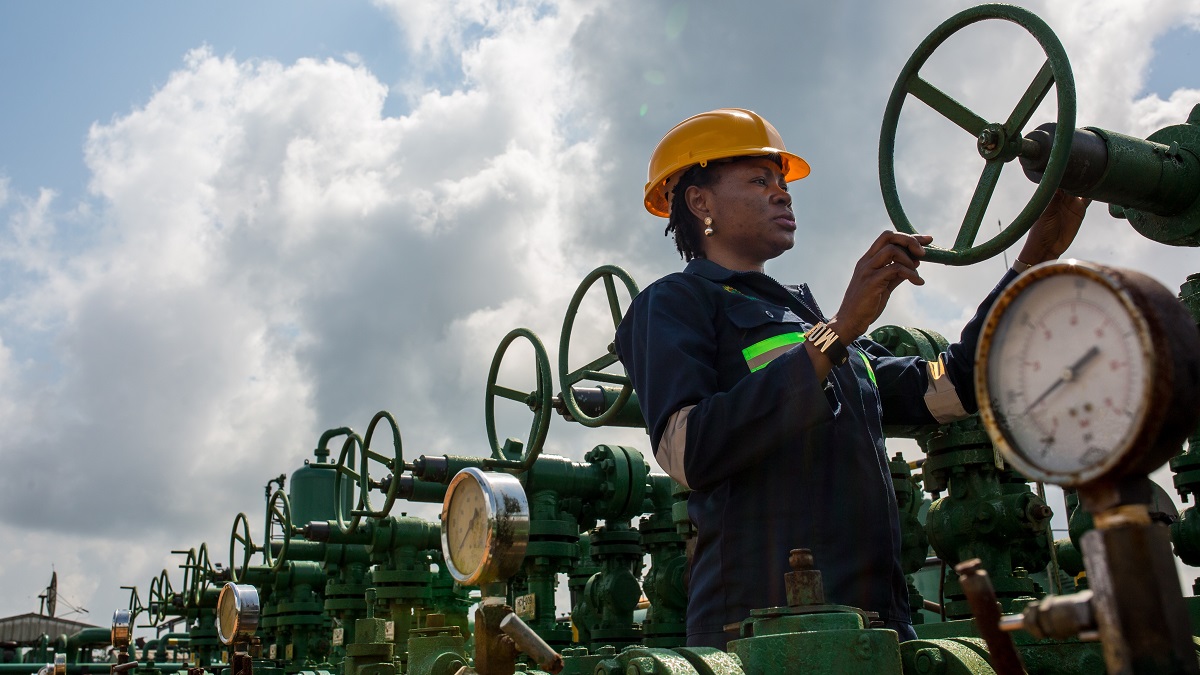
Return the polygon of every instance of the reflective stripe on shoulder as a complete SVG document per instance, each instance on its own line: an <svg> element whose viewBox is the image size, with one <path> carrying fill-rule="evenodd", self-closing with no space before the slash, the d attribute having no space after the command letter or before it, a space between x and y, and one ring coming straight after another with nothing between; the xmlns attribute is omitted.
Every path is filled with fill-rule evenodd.
<svg viewBox="0 0 1200 675"><path fill-rule="evenodd" d="M928 386L924 398L928 410L938 423L944 424L969 417L969 413L965 409L957 392L947 373L944 361L944 353L935 361L927 361Z"/></svg>
<svg viewBox="0 0 1200 675"><path fill-rule="evenodd" d="M680 409L669 418L666 427L655 451L655 459L664 472L685 488L690 489L684 471L684 460L687 432L688 415L695 406L691 405Z"/></svg>
<svg viewBox="0 0 1200 675"><path fill-rule="evenodd" d="M763 368L776 358L792 348L796 345L805 342L804 334L797 332L792 332L771 337L754 344L742 350L744 357L751 372L755 372Z"/></svg>

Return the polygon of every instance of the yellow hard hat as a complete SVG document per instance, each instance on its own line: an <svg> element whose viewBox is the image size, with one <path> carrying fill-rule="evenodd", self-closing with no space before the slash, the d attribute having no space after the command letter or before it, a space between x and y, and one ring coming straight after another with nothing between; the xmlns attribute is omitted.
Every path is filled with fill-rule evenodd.
<svg viewBox="0 0 1200 675"><path fill-rule="evenodd" d="M666 134L654 150L648 168L648 181L645 187L645 207L651 214L668 218L670 207L668 198L674 183L682 173L695 164L706 165L708 161L735 157L777 154L781 157L785 181L800 180L809 174L810 168L806 161L797 155L787 152L780 134L768 121L752 111L735 108L723 108L693 116L679 123Z"/></svg>

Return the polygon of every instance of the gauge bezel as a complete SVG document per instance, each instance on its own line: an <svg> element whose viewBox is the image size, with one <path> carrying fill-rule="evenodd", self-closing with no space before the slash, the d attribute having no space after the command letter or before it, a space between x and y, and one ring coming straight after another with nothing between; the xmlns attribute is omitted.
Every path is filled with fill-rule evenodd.
<svg viewBox="0 0 1200 675"><path fill-rule="evenodd" d="M215 622L219 638L223 644L228 645L253 637L258 627L261 606L258 592L254 586L247 584L238 584L230 581L223 586L217 599ZM223 625L222 616L229 613L233 616L233 625ZM227 606L231 606L232 612L223 611Z"/></svg>
<svg viewBox="0 0 1200 675"><path fill-rule="evenodd" d="M118 609L114 611L110 633L110 642L113 647L117 649L122 649L129 646L131 639L132 612L128 609Z"/></svg>
<svg viewBox="0 0 1200 675"><path fill-rule="evenodd" d="M507 473L485 472L475 467L467 467L453 477L447 489L440 518L441 540L444 561L452 577L461 584L477 586L506 579L518 571L524 559L529 537L530 525L528 500L523 487L516 477ZM486 509L483 547L484 553L478 564L472 569L461 569L455 564L448 535L451 510L456 491L462 488L468 482L474 482L482 492Z"/></svg>
<svg viewBox="0 0 1200 675"><path fill-rule="evenodd" d="M1162 397L1170 392L1154 385L1164 379L1163 356L1170 352L1158 348L1146 300L1125 274L1094 263L1072 260L1044 262L1026 271L1001 293L986 317L977 346L975 365L975 391L981 419L994 445L1008 463L1028 478L1065 486L1078 486L1109 476L1124 473L1137 464L1129 457L1157 433L1162 417L1158 412L1164 407ZM1036 454L1028 452L1013 439L994 406L989 388L990 370L989 360L993 354L994 337L1009 317L1007 312L1023 294L1035 289L1038 282L1059 275L1080 276L1098 284L1114 296L1135 327L1139 350L1144 365L1140 387L1143 399L1124 437L1119 444L1108 449L1103 459L1070 473L1039 464Z"/></svg>

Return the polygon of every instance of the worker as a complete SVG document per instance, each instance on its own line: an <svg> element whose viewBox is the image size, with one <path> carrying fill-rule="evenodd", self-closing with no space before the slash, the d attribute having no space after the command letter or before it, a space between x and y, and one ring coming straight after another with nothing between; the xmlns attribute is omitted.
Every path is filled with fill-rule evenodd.
<svg viewBox="0 0 1200 675"><path fill-rule="evenodd" d="M883 626L896 630L902 640L914 638L906 584L899 560L901 543L897 505L884 444L883 425L948 423L974 412L973 357L983 318L999 292L1024 269L1062 254L1075 236L1089 201L1058 192L1030 231L1021 254L963 330L960 340L934 361L896 356L863 336L884 309L893 291L902 283L924 284L917 270L930 236L884 231L856 263L840 306L826 317L806 285L783 285L764 273L765 263L794 247L797 229L788 183L809 175L806 160L788 151L775 127L753 111L722 108L686 119L667 133L651 155L644 204L650 213L664 218L686 267L651 284L635 298L617 330L616 350L635 388L659 467L691 491L687 511L698 532L691 562L687 624L688 645L724 648L753 609L786 605L784 580L790 549L809 548L823 576L826 601L874 612ZM806 256L828 258L830 251L803 250Z"/></svg>

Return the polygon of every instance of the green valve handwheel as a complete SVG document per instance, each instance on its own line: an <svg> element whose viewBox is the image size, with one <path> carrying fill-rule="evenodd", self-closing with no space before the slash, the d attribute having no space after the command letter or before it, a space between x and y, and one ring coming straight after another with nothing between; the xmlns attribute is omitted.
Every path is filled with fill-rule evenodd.
<svg viewBox="0 0 1200 675"><path fill-rule="evenodd" d="M333 496L335 507L335 518L342 533L349 533L355 531L360 521L363 508L363 493L360 488L357 500L350 499L355 505L352 509L349 520L347 520L344 505L346 501L342 495L342 491L349 485L359 486L359 473L354 467L358 455L355 449L362 450L362 439L355 433L351 432L347 435L335 465L335 470L337 474L333 488Z"/></svg>
<svg viewBox="0 0 1200 675"><path fill-rule="evenodd" d="M229 561L229 570L231 578L235 583L244 578L250 565L250 560L256 548L250 533L248 519L244 512L239 512L235 517L231 531ZM242 553L239 565L237 551L239 543L242 547Z"/></svg>
<svg viewBox="0 0 1200 675"><path fill-rule="evenodd" d="M361 515L374 518L382 518L388 515L397 497L399 483L399 475L404 469L402 442L398 425L394 417L388 411L379 411L372 419L363 437L363 453L359 478L360 500L362 510ZM392 433L393 452L391 457L371 451L371 443L375 429L380 421L387 421ZM372 461L379 463L390 472L387 479L382 481L374 481L370 479L369 468ZM371 510L370 489L379 489L384 491L385 501L378 511Z"/></svg>
<svg viewBox="0 0 1200 675"><path fill-rule="evenodd" d="M618 326L623 316L616 290L616 278L623 283L631 299L638 294L639 289L629 274L619 267L607 264L590 272L581 283L571 300L566 313L559 346L559 380L562 402L574 420L587 427L601 427L617 416L634 391L627 376L601 372L618 361L613 344L609 345L608 353L573 371L569 370L569 345L575 319L583 299L596 281L602 279L614 328ZM612 405L599 415L592 417L583 412L572 394L572 386L585 380L621 385L620 393Z"/></svg>
<svg viewBox="0 0 1200 675"><path fill-rule="evenodd" d="M1009 247L1026 233L1049 203L1065 172L1075 125L1076 99L1075 86L1068 58L1058 38L1040 18L1025 9L1009 5L986 4L960 12L937 27L918 47L903 68L895 84L884 113L879 146L879 178L885 206L896 230L912 234L918 233L907 217L899 200L894 162L896 132L901 109L909 95L925 103L969 134L985 164L952 249L929 246L924 260L951 265L969 265L992 257ZM1006 120L1002 122L989 122L967 108L921 77L919 71L936 49L954 33L972 24L989 19L1005 20L1021 26L1038 41L1047 59ZM1030 200L1012 222L993 238L976 246L975 239L1004 165L1023 155L1036 155L1041 151L1036 142L1022 138L1022 130L1051 87L1055 89L1057 101L1057 124L1046 169ZM979 76L986 78L990 74L985 70Z"/></svg>
<svg viewBox="0 0 1200 675"><path fill-rule="evenodd" d="M525 328L516 328L507 334L499 344L490 366L485 392L485 423L493 458L500 460L514 459L505 455L496 430L495 417L495 400L500 397L526 405L534 414L529 436L524 445L524 451L519 461L525 469L530 468L539 454L544 443L548 428L552 409L552 389L553 385L548 355L542 343L535 333ZM518 338L524 338L530 342L534 350L536 389L528 393L497 384L501 363L510 345Z"/></svg>
<svg viewBox="0 0 1200 675"><path fill-rule="evenodd" d="M265 532L264 551L265 564L269 566L272 571L278 571L287 558L293 533L290 500L284 489L277 489L267 504L267 520ZM276 554L272 553L272 534L276 525L280 528L281 533L280 542L280 551Z"/></svg>

